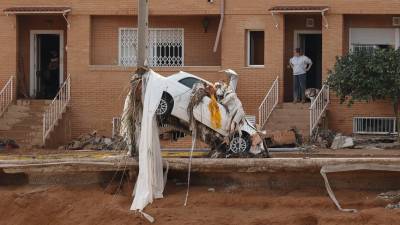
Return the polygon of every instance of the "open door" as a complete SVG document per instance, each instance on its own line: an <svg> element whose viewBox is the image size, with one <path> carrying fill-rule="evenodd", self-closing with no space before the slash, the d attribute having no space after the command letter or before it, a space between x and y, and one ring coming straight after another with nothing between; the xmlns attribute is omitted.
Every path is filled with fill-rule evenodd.
<svg viewBox="0 0 400 225"><path fill-rule="evenodd" d="M53 99L56 95L60 86L63 81L63 35L62 31L31 31L31 55L30 88L30 97L38 99Z"/></svg>
<svg viewBox="0 0 400 225"><path fill-rule="evenodd" d="M322 85L322 34L299 34L298 39L298 47L303 50L305 56L309 57L313 61L313 65L310 70L307 74L307 83L306 88L316 88L320 89Z"/></svg>

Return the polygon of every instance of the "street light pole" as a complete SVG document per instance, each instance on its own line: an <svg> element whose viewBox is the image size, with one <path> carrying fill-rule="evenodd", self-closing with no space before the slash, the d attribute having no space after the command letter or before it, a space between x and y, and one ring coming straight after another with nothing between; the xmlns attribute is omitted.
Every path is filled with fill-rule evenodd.
<svg viewBox="0 0 400 225"><path fill-rule="evenodd" d="M147 59L148 53L148 16L148 8L149 0L138 0L138 48L137 67L139 68L144 67L148 65Z"/></svg>

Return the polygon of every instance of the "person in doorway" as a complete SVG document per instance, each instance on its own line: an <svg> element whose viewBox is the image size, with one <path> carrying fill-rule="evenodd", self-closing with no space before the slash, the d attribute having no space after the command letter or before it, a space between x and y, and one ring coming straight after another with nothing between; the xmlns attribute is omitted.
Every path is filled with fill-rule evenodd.
<svg viewBox="0 0 400 225"><path fill-rule="evenodd" d="M59 84L59 59L57 51L51 51L50 54L50 61L48 65L49 76L48 85L48 90L47 97L50 98L54 98L57 93Z"/></svg>
<svg viewBox="0 0 400 225"><path fill-rule="evenodd" d="M306 75L312 66L312 62L311 59L304 55L301 49L300 48L296 48L294 52L294 56L290 59L290 65L293 71L293 102L295 103L299 101L300 101L305 104L306 98L305 100L306 80Z"/></svg>

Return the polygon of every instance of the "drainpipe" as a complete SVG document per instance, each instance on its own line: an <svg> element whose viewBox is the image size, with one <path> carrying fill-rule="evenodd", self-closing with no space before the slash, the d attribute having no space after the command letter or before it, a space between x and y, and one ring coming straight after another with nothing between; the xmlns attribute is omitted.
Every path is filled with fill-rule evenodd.
<svg viewBox="0 0 400 225"><path fill-rule="evenodd" d="M213 50L214 53L217 52L218 47L222 30L224 20L225 8L225 0L219 0L221 1L220 12L220 21L219 25L215 42Z"/></svg>

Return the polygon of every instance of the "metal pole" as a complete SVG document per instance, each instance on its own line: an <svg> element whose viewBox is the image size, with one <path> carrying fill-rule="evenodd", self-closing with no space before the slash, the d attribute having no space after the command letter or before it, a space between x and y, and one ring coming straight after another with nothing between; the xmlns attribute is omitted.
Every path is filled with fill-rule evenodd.
<svg viewBox="0 0 400 225"><path fill-rule="evenodd" d="M138 49L137 66L138 68L143 67L148 65L147 59L148 51L148 6L149 0L139 0L138 3Z"/></svg>

